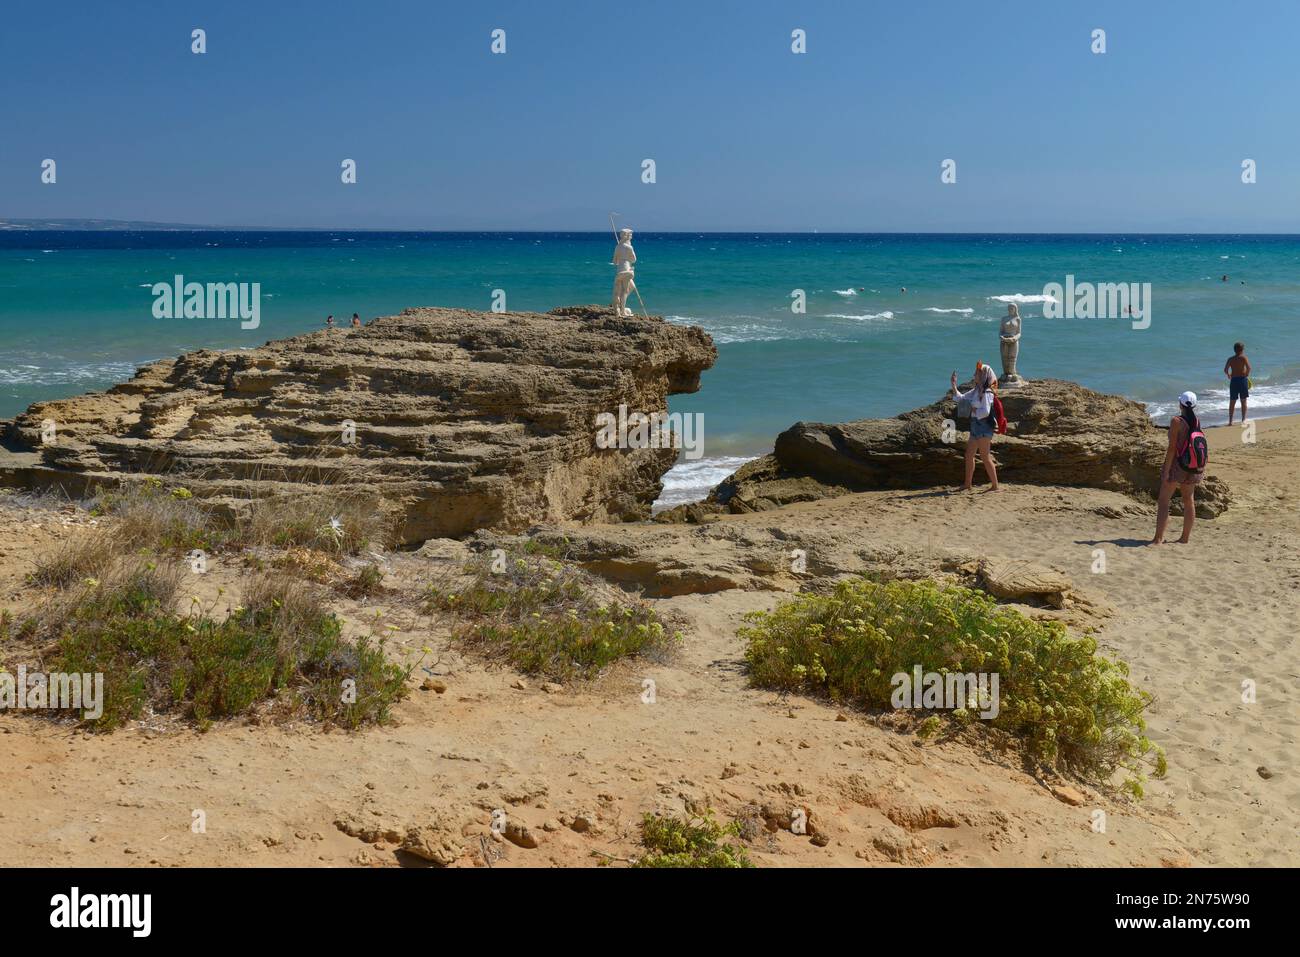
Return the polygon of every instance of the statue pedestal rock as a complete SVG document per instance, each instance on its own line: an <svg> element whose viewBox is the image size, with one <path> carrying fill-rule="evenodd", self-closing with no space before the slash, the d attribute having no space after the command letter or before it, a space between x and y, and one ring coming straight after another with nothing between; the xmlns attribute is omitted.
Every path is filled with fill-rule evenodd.
<svg viewBox="0 0 1300 957"><path fill-rule="evenodd" d="M614 252L612 262L615 267L615 276L613 292L613 306L617 315L624 317L630 317L634 315L633 311L626 306L628 294L635 290L634 271L636 256L631 242L633 230L623 229L618 232L618 243Z"/></svg>
<svg viewBox="0 0 1300 957"><path fill-rule="evenodd" d="M1016 365L1018 357L1021 334L1021 321L1016 304L1012 303L1008 305L1008 312L1002 321L1000 331L1000 348L1003 373L998 382L1003 388L1013 388L1023 384L1027 381L1017 373Z"/></svg>

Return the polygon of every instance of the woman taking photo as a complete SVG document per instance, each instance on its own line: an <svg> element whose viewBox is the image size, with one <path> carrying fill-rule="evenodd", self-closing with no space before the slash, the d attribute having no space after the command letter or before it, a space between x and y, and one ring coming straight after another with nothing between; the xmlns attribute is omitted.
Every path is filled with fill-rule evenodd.
<svg viewBox="0 0 1300 957"><path fill-rule="evenodd" d="M969 437L965 447L965 480L961 490L966 491L971 490L975 466L975 456L977 451L981 457L993 491L999 490L996 467L991 455L991 441L996 429L993 419L992 408L997 379L991 368L982 362L977 362L972 388L964 394L958 390L956 372L952 372L951 381L952 391L957 400L971 403L971 419Z"/></svg>

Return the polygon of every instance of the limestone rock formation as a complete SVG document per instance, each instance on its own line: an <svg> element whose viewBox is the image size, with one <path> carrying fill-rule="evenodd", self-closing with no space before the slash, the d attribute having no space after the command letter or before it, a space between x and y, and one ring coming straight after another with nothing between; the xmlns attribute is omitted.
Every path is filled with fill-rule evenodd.
<svg viewBox="0 0 1300 957"><path fill-rule="evenodd" d="M986 559L980 562L979 575L981 585L993 596L1006 601L1041 601L1055 608L1064 608L1066 598L1073 589L1073 584L1069 577L1053 569L1021 560Z"/></svg>
<svg viewBox="0 0 1300 957"><path fill-rule="evenodd" d="M797 423L777 437L773 453L747 464L713 490L710 500L716 509L744 513L870 489L919 488L961 484L966 421L958 419L956 401L948 398L891 419L869 419L839 424ZM1008 422L1008 434L995 437L993 447L1000 478L1009 483L1094 487L1150 498L1156 493L1168 433L1151 422L1142 404L1061 380L1034 380L1001 396ZM1223 482L1209 473L1196 494L1198 516L1213 517L1226 510L1230 496ZM983 481L982 469L977 468L977 481ZM945 419L956 428L945 429Z"/></svg>
<svg viewBox="0 0 1300 957"><path fill-rule="evenodd" d="M616 317L608 307L578 306L537 314L421 308L374 320L362 328L324 330L242 351L199 351L151 364L110 391L37 404L0 429L0 483L30 488L60 486L77 495L93 486L152 476L183 485L198 497L235 512L248 498L371 491L395 514L402 541L461 536L483 527L515 531L541 521L645 519L677 454L672 448L598 449L596 416L626 406L630 412L664 412L669 394L698 391L701 373L716 361L716 348L703 330L644 319ZM40 428L46 419L56 423L56 442L42 445Z"/></svg>

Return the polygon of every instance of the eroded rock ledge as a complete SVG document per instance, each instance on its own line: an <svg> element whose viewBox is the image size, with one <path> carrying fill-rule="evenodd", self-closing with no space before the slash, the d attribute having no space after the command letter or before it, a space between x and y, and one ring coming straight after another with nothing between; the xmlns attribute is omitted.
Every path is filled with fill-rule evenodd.
<svg viewBox="0 0 1300 957"><path fill-rule="evenodd" d="M949 397L891 419L867 419L840 424L798 423L777 436L773 453L750 462L715 488L706 502L677 507L656 517L662 521L699 521L716 512L744 513L866 490L924 488L959 485L962 477L965 434L970 419L958 419L956 402ZM1152 424L1143 405L1121 397L1095 392L1073 382L1047 379L1002 394L1009 434L995 437L993 447L1000 478L1009 483L1095 488L1121 492L1148 500L1155 495L1168 432ZM1209 474L1196 493L1197 515L1212 518L1227 509L1230 494L1222 481ZM977 465L976 482L986 482L982 467ZM945 434L945 419L956 427Z"/></svg>
<svg viewBox="0 0 1300 957"><path fill-rule="evenodd" d="M338 491L374 490L396 515L402 541L461 536L480 528L516 530L538 522L645 519L677 454L673 449L597 449L595 416L626 403L630 411L664 412L669 394L698 391L701 371L712 367L718 353L700 328L671 325L659 319L618 318L608 308L577 305L542 314L419 308L375 320L360 329L323 330L243 351L201 350L141 368L132 380L104 392L36 404L0 429L0 484L31 488L60 486L77 495L97 485L155 476L186 486L195 496L237 511L249 498ZM57 441L43 445L40 430L47 419L56 425ZM355 441L345 439L348 422L355 424Z"/></svg>

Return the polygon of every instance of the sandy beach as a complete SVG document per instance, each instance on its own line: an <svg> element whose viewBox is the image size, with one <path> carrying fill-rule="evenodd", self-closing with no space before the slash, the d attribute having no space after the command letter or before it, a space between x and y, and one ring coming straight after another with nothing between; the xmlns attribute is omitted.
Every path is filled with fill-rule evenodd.
<svg viewBox="0 0 1300 957"><path fill-rule="evenodd" d="M24 773L5 777L0 839L11 865L399 865L428 863L409 852L412 830L443 846L454 866L580 866L627 861L637 853L637 823L645 812L680 814L704 810L756 823L747 843L759 865L1275 866L1300 864L1300 806L1295 597L1300 586L1300 416L1258 421L1253 445L1235 427L1211 430L1211 471L1232 488L1232 507L1217 519L1198 521L1191 544L1149 548L1155 508L1114 491L1007 484L1000 493L953 494L949 488L866 492L754 514L728 515L706 525L559 525L534 528L531 539L618 537L631 557L620 566L627 574L678 582L675 595L647 598L658 613L681 622L686 641L667 661L618 663L594 682L554 686L464 654L410 596L435 575L467 560L466 544L444 539L381 556L388 592L335 605L350 634L359 634L379 620L398 654L430 646L438 688L416 690L396 708L397 725L352 734L250 720L219 722L204 734L162 715L105 735L12 713L0 714L0 761ZM1134 682L1154 694L1149 734L1168 754L1169 776L1149 782L1141 803L1079 782L1042 780L970 741L923 742L866 713L748 686L736 630L746 612L772 607L802 584L770 561L795 540L839 575L885 568L942 577L979 558L1027 559L1069 576L1079 599L1056 614L1076 629L1095 628L1102 652L1129 662ZM34 598L24 579L43 550L114 520L0 495L0 605L21 614ZM219 557L191 589L204 604L231 606L246 570ZM803 806L817 825L817 839L761 827L765 810ZM489 841L492 812L503 807L537 837L532 848ZM640 698L647 676L658 686L654 705ZM205 812L206 833L190 829L196 809ZM1243 682L1254 682L1256 700L1243 703ZM1106 572L1094 573L1097 548L1105 551ZM1092 825L1099 809L1108 823L1101 834Z"/></svg>

